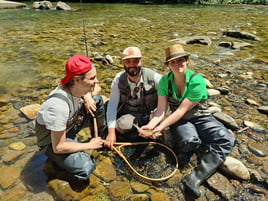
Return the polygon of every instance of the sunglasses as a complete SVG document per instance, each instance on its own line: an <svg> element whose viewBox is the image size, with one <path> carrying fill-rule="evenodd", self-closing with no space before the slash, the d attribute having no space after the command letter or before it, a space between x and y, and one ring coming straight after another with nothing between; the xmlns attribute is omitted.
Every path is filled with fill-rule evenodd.
<svg viewBox="0 0 268 201"><path fill-rule="evenodd" d="M137 93L139 92L140 88L141 87L135 87L133 90L133 96L132 97L133 99L137 99L138 97Z"/></svg>

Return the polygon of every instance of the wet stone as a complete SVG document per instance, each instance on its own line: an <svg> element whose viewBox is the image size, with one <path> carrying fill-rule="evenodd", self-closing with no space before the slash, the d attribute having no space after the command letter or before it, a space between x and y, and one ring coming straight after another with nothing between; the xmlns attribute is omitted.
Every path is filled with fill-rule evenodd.
<svg viewBox="0 0 268 201"><path fill-rule="evenodd" d="M167 180L166 182L169 187L174 187L179 185L182 177L182 175L178 169L177 168L175 175L174 173L174 177L173 175L169 180L168 178L168 182Z"/></svg>
<svg viewBox="0 0 268 201"><path fill-rule="evenodd" d="M133 181L131 181L130 184L133 190L139 193L141 193L146 191L151 187L149 186L148 185Z"/></svg>
<svg viewBox="0 0 268 201"><path fill-rule="evenodd" d="M268 162L266 161L263 162L263 167L264 171L268 174Z"/></svg>
<svg viewBox="0 0 268 201"><path fill-rule="evenodd" d="M214 88L214 86L209 80L205 78L205 80L207 88Z"/></svg>
<svg viewBox="0 0 268 201"><path fill-rule="evenodd" d="M209 110L212 114L218 112L222 112L222 109L218 107L214 106L208 108Z"/></svg>
<svg viewBox="0 0 268 201"><path fill-rule="evenodd" d="M244 121L245 126L247 126L253 129L254 130L260 131L264 131L265 129L263 127L256 123L248 121Z"/></svg>
<svg viewBox="0 0 268 201"><path fill-rule="evenodd" d="M151 201L170 201L169 197L166 193L159 191L154 190L150 190L149 193L151 193Z"/></svg>
<svg viewBox="0 0 268 201"><path fill-rule="evenodd" d="M219 90L215 89L207 89L208 95L210 97L214 96L218 96L222 94L221 93Z"/></svg>
<svg viewBox="0 0 268 201"><path fill-rule="evenodd" d="M132 191L130 185L128 181L122 181L117 180L113 181L110 185L109 190L111 195L114 200L124 200L132 194Z"/></svg>
<svg viewBox="0 0 268 201"><path fill-rule="evenodd" d="M127 200L130 201L148 201L149 200L149 196L146 194L133 194L135 195L130 195Z"/></svg>
<svg viewBox="0 0 268 201"><path fill-rule="evenodd" d="M267 195L268 193L267 189L261 187L256 185L250 184L245 184L244 187L251 190L256 193L261 194Z"/></svg>
<svg viewBox="0 0 268 201"><path fill-rule="evenodd" d="M98 194L94 194L96 195L91 195L87 196L81 200L79 201L110 201L110 200L106 195Z"/></svg>
<svg viewBox="0 0 268 201"><path fill-rule="evenodd" d="M225 161L224 162L220 167L221 170L225 173L235 178L246 180L248 180L250 179L250 175L248 170L242 162L232 157L228 156L227 156Z"/></svg>
<svg viewBox="0 0 268 201"><path fill-rule="evenodd" d="M101 184L100 179L99 181L98 177L96 177L93 173L90 177L90 187L95 188Z"/></svg>
<svg viewBox="0 0 268 201"><path fill-rule="evenodd" d="M257 106L259 106L259 102L258 104L255 100L251 99L247 98L249 99L246 99L246 103Z"/></svg>
<svg viewBox="0 0 268 201"><path fill-rule="evenodd" d="M205 192L205 196L203 196L203 201L207 201L206 197L207 198L209 199L207 200L218 200L219 199L219 195L218 197L214 192L210 191L206 191L208 192Z"/></svg>
<svg viewBox="0 0 268 201"><path fill-rule="evenodd" d="M41 193L33 194L28 194L25 196L19 199L21 201L31 201L29 200L33 201L35 200L36 201L55 201L54 197L48 193L44 192L39 192Z"/></svg>
<svg viewBox="0 0 268 201"><path fill-rule="evenodd" d="M6 139L11 138L17 136L17 134L15 133L10 133L8 134L2 134L0 135L0 139Z"/></svg>
<svg viewBox="0 0 268 201"><path fill-rule="evenodd" d="M249 169L251 177L251 178L253 181L262 182L264 181L263 177L262 177L260 172L258 170L250 169Z"/></svg>
<svg viewBox="0 0 268 201"><path fill-rule="evenodd" d="M23 155L24 152L22 151L9 151L5 152L2 158L4 163L10 164L11 163L12 163L18 158L22 155Z"/></svg>
<svg viewBox="0 0 268 201"><path fill-rule="evenodd" d="M251 154L252 155L247 155L246 157L248 162L259 166L262 165L262 158L258 157L255 156Z"/></svg>
<svg viewBox="0 0 268 201"><path fill-rule="evenodd" d="M21 198L26 194L26 190L21 188L17 188L17 187L12 189L8 191L7 191L1 195L0 196L0 200L4 201L4 200L8 201L8 200L10 201L15 200L13 201L17 200L21 200L19 199Z"/></svg>
<svg viewBox="0 0 268 201"><path fill-rule="evenodd" d="M262 157L264 157L268 155L268 147L259 143L252 141L248 143L248 147L250 151L254 153L256 155Z"/></svg>
<svg viewBox="0 0 268 201"><path fill-rule="evenodd" d="M103 198L106 197L108 197L108 192L105 187L101 182L100 179L93 174L90 176L89 183L90 181L89 187L90 185L90 192L94 195L99 195L94 197L100 198L99 197L99 196Z"/></svg>
<svg viewBox="0 0 268 201"><path fill-rule="evenodd" d="M258 109L261 113L268 114L268 106L260 106Z"/></svg>
<svg viewBox="0 0 268 201"><path fill-rule="evenodd" d="M18 180L20 175L20 170L18 168L11 166L2 166L0 169L1 175L0 180L0 184L1 188L6 189L10 187L15 184Z"/></svg>
<svg viewBox="0 0 268 201"><path fill-rule="evenodd" d="M115 179L116 177L116 171L110 159L108 158L106 158L100 162L99 163L97 166L95 172L94 170L94 174L101 178L106 182L109 182Z"/></svg>
<svg viewBox="0 0 268 201"><path fill-rule="evenodd" d="M20 142L15 142L13 143L8 146L10 149L20 151L25 149L26 145L24 143Z"/></svg>
<svg viewBox="0 0 268 201"><path fill-rule="evenodd" d="M20 110L27 118L32 120L35 119L40 107L40 104L33 104L31 105L30 105L20 108Z"/></svg>
<svg viewBox="0 0 268 201"><path fill-rule="evenodd" d="M212 115L218 120L222 122L226 127L234 130L239 129L239 126L234 119L230 116L222 112L217 112Z"/></svg>
<svg viewBox="0 0 268 201"><path fill-rule="evenodd" d="M70 185L68 181L66 181L58 179L54 179L48 182L49 189L50 188L54 193L58 199L65 201L80 200L87 196L89 194L89 190L88 188L84 188L82 191L78 192L74 191Z"/></svg>
<svg viewBox="0 0 268 201"><path fill-rule="evenodd" d="M228 180L227 178L220 174L220 173L217 172L211 176L207 181L207 184L208 182L210 188L216 191L223 197L228 200L230 200L234 197L235 193L235 189L232 185Z"/></svg>

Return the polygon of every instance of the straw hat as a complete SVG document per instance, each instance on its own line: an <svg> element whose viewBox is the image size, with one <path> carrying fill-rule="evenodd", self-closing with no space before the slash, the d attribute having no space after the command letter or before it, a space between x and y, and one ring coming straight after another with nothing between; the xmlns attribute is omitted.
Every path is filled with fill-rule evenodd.
<svg viewBox="0 0 268 201"><path fill-rule="evenodd" d="M131 58L140 58L142 57L140 49L137 47L129 47L125 49L122 54L122 60L123 60Z"/></svg>
<svg viewBox="0 0 268 201"><path fill-rule="evenodd" d="M181 57L189 56L190 54L184 51L183 47L179 44L175 44L170 46L166 49L166 62L167 62L173 59Z"/></svg>

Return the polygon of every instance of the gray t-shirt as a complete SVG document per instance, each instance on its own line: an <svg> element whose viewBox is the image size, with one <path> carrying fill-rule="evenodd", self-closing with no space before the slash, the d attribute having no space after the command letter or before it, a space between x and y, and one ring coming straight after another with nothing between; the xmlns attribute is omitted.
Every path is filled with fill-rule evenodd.
<svg viewBox="0 0 268 201"><path fill-rule="evenodd" d="M68 103L63 99L56 97L52 97L45 101L41 106L39 111L37 115L36 121L41 125L45 125L46 129L53 131L61 131L65 130L67 126L67 122L73 118L73 117L79 109L80 102L81 104L80 98L76 97L73 96L61 89L61 86L59 86L48 95L50 96L56 93L56 94L60 94L66 97L68 101Z"/></svg>

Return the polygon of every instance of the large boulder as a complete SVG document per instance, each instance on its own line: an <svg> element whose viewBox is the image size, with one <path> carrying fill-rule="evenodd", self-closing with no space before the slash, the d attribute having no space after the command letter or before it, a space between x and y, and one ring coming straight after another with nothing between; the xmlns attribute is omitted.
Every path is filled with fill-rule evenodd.
<svg viewBox="0 0 268 201"><path fill-rule="evenodd" d="M35 9L41 9L42 10L47 9L51 9L53 6L51 2L49 1L36 1L32 4L32 8Z"/></svg>
<svg viewBox="0 0 268 201"><path fill-rule="evenodd" d="M0 9L12 9L23 8L27 6L25 3L23 3L11 1L0 0Z"/></svg>
<svg viewBox="0 0 268 201"><path fill-rule="evenodd" d="M72 10L72 8L64 2L60 1L58 3L57 1L56 8L58 10Z"/></svg>

